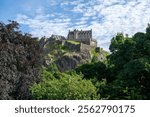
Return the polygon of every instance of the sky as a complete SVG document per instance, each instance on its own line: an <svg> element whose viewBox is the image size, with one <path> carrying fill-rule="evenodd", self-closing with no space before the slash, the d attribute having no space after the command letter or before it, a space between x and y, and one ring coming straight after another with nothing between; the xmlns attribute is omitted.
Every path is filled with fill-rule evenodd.
<svg viewBox="0 0 150 117"><path fill-rule="evenodd" d="M110 42L113 37L119 32L121 32L130 36L134 35L137 32L145 32L148 23L150 23L150 0L0 0L0 21L5 22L3 23L8 23L8 20L14 20L20 23L20 27L23 32L29 33L36 37L40 37L44 36L49 37L53 34L67 36L69 30L75 30L73 29L84 30L88 30L92 29L93 36L98 42L98 46L102 47L105 51L109 49Z"/></svg>

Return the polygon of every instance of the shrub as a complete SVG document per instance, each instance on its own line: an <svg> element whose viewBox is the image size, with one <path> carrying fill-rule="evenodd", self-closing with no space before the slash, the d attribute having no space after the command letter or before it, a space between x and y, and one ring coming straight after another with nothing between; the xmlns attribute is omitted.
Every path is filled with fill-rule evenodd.
<svg viewBox="0 0 150 117"><path fill-rule="evenodd" d="M96 87L92 84L93 83L89 80L82 79L82 75L78 75L75 73L71 74L56 72L58 73L54 73L53 76L49 75L45 75L43 76L48 76L52 78L44 78L43 82L42 82L31 87L31 91L32 93L33 99L42 99L59 100L76 100L81 99L83 100L98 99L98 97L96 93ZM45 73L47 73L46 71Z"/></svg>

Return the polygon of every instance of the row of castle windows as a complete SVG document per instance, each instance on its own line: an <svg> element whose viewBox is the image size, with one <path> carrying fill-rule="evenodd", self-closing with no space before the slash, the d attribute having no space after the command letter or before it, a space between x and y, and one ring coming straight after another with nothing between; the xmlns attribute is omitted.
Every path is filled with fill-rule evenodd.
<svg viewBox="0 0 150 117"><path fill-rule="evenodd" d="M82 36L85 37L91 37L91 34L89 33L80 33L78 34L77 35L77 36L82 37ZM74 36L74 34L69 34L69 36Z"/></svg>
<svg viewBox="0 0 150 117"><path fill-rule="evenodd" d="M76 32L76 34L83 34L86 35L84 34L90 35L93 33L91 32ZM70 32L69 34L74 34L74 32Z"/></svg>
<svg viewBox="0 0 150 117"><path fill-rule="evenodd" d="M82 39L92 38L88 35L79 35L75 38ZM72 38L74 38L74 35L69 35L70 40Z"/></svg>

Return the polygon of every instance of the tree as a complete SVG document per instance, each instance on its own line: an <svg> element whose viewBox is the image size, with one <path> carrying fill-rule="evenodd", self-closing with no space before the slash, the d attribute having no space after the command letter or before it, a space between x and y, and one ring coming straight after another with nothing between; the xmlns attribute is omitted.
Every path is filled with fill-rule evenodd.
<svg viewBox="0 0 150 117"><path fill-rule="evenodd" d="M137 32L132 38L126 37L120 34L113 38L110 47L111 53L108 58L109 64L109 68L111 72L111 77L113 80L108 79L106 80L111 81L108 85L112 90L110 95L110 99L150 99L150 87L149 89L150 81L150 59L149 61L150 55L150 35L149 37L150 31L150 27L148 26L145 33Z"/></svg>
<svg viewBox="0 0 150 117"><path fill-rule="evenodd" d="M35 84L33 83L38 82L41 80L40 75L41 67L43 62L43 58L44 52L42 47L41 47L37 38L33 38L30 34L23 34L19 29L19 25L16 21L11 21L7 24L5 24L0 22L0 99L31 99L31 94L29 90L30 85Z"/></svg>
<svg viewBox="0 0 150 117"><path fill-rule="evenodd" d="M42 82L31 87L31 91L32 93L33 99L42 99L59 100L70 100L85 99L83 100L90 99L99 99L96 93L96 87L92 84L93 83L89 80L82 79L82 74L78 75L75 73L70 74L57 72L52 75L50 75L49 72L46 72L44 71L45 74L49 74L47 75L44 75L43 82ZM49 77L49 78L46 77L50 76Z"/></svg>
<svg viewBox="0 0 150 117"><path fill-rule="evenodd" d="M84 76L85 79L91 79L96 78L97 80L101 80L107 77L107 69L106 65L102 62L97 62L95 63L85 64L81 66L76 69L77 73L80 73L81 72Z"/></svg>

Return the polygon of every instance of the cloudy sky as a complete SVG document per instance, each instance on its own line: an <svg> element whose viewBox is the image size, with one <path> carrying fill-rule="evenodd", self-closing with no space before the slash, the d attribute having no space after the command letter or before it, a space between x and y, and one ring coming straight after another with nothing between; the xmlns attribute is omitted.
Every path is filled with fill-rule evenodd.
<svg viewBox="0 0 150 117"><path fill-rule="evenodd" d="M131 36L137 32L144 32L147 25L150 21L150 0L0 0L0 20L6 23L9 19L18 21L21 25L21 30L24 32L28 32L37 37L45 36L49 37L53 34L56 34L66 36L69 30L78 29L86 30L91 29L93 30L93 37L98 40L98 44L106 50L108 50L111 38L118 32L122 32Z"/></svg>

